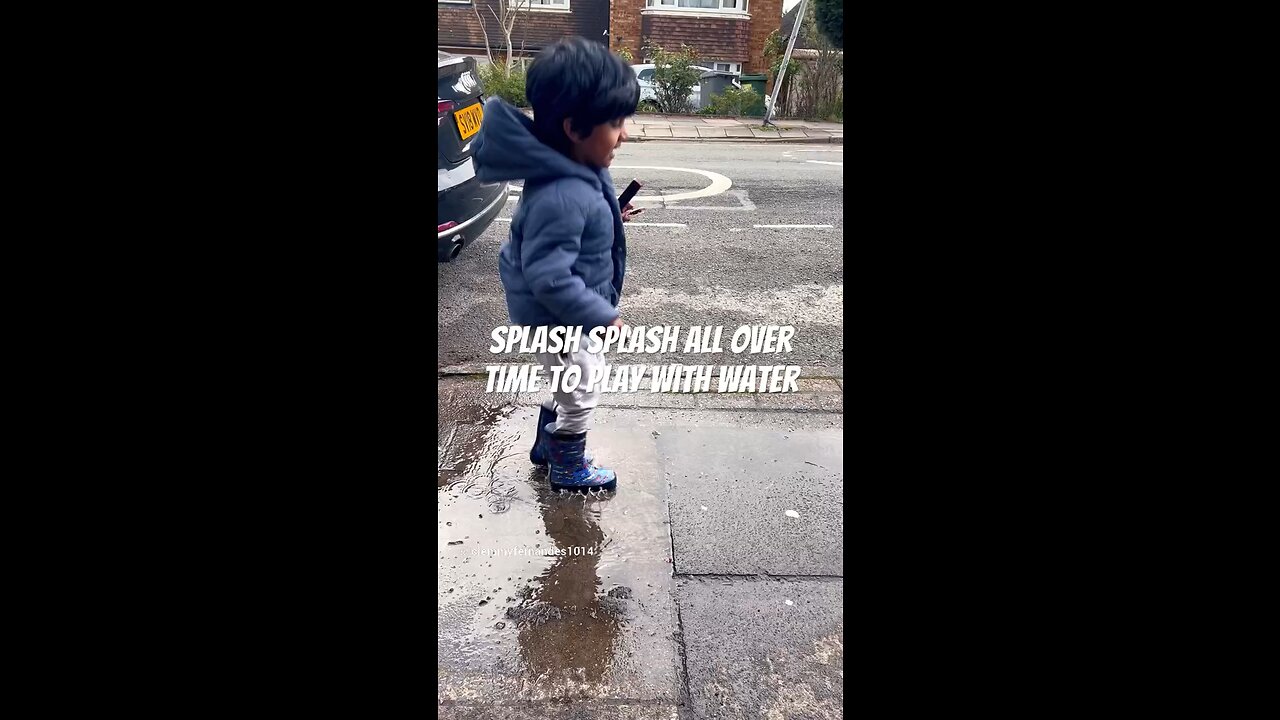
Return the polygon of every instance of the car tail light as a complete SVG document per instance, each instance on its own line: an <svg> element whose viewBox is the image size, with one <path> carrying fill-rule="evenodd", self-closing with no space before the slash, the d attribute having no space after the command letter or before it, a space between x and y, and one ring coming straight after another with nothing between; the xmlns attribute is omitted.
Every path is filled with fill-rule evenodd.
<svg viewBox="0 0 1280 720"><path fill-rule="evenodd" d="M442 100L438 100L438 126L441 124L443 119L446 114L454 109L455 103L451 101Z"/></svg>
<svg viewBox="0 0 1280 720"><path fill-rule="evenodd" d="M438 224L438 233L443 232L459 224L455 221L450 221L443 224Z"/></svg>

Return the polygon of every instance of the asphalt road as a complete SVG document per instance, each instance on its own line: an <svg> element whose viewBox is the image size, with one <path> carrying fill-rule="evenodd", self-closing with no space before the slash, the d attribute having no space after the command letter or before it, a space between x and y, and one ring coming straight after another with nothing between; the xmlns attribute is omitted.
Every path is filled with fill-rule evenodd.
<svg viewBox="0 0 1280 720"><path fill-rule="evenodd" d="M769 362L802 366L806 375L843 377L843 145L648 142L624 144L617 152L612 171L618 193L635 177L646 184L636 203L647 210L628 226L628 268L620 310L629 325L725 326L727 333L741 324L794 325L793 353L769 357ZM453 263L438 265L439 368L484 366L496 360L487 351L492 328L509 323L496 263L500 244L506 239L520 194L514 192L501 217ZM713 356L676 354L645 356L645 363L758 364L759 356L726 354ZM832 227L772 228L768 225L807 225ZM528 360L507 356L503 360L522 363Z"/></svg>

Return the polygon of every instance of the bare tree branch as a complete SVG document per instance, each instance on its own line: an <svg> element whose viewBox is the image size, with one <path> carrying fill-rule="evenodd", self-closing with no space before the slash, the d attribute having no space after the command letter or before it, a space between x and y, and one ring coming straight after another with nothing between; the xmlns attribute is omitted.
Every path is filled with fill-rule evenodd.
<svg viewBox="0 0 1280 720"><path fill-rule="evenodd" d="M484 37L486 52L490 65L493 65L493 57L489 37L483 21L478 10L478 0L472 3L473 11Z"/></svg>
<svg viewBox="0 0 1280 720"><path fill-rule="evenodd" d="M501 22L507 44L507 63L508 75L514 66L514 48L512 40L514 25L519 16L519 11L522 4L526 9L531 7L531 0L517 0L514 8L510 5L510 0L502 0L504 12Z"/></svg>

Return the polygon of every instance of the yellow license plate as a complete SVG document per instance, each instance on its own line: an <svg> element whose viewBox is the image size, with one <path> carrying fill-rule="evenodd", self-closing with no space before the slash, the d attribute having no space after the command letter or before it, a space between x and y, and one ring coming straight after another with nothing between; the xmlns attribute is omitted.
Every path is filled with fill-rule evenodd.
<svg viewBox="0 0 1280 720"><path fill-rule="evenodd" d="M479 103L464 109L460 110L454 112L455 121L459 130L461 138L465 140L478 132L480 128L482 120L482 107Z"/></svg>

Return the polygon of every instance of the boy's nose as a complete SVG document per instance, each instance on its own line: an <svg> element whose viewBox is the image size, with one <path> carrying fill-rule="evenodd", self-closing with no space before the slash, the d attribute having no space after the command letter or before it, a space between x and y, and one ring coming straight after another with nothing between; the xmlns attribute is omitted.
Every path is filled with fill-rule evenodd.
<svg viewBox="0 0 1280 720"><path fill-rule="evenodd" d="M621 131L617 145L620 146L624 142L628 140L629 136L624 125Z"/></svg>

